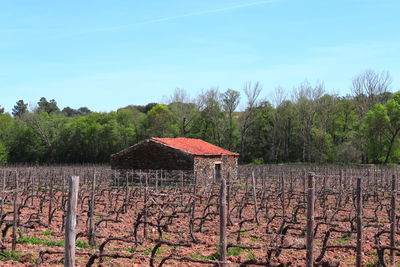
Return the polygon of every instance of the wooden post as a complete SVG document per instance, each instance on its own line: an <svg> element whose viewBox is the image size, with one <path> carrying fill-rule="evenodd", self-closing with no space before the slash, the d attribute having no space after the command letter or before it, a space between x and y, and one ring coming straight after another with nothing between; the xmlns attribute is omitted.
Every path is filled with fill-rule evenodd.
<svg viewBox="0 0 400 267"><path fill-rule="evenodd" d="M0 216L2 217L4 211L5 193L5 187L6 183L5 185L6 174L6 170L3 170L2 186L1 199Z"/></svg>
<svg viewBox="0 0 400 267"><path fill-rule="evenodd" d="M252 173L252 188L253 194L254 208L255 216L254 214L256 222L258 224L259 224L258 213L258 208L257 201L256 190L255 181L254 170Z"/></svg>
<svg viewBox="0 0 400 267"><path fill-rule="evenodd" d="M19 186L18 181L19 177L18 175L18 171L16 171L15 182L15 186L13 204L13 219L12 238L12 251L15 251L16 249L16 240L17 238L16 233L18 226L18 192Z"/></svg>
<svg viewBox="0 0 400 267"><path fill-rule="evenodd" d="M233 225L233 224L230 217L230 207L231 207L230 203L231 191L230 193L231 185L230 173L228 171L227 176L227 207L227 224L231 226Z"/></svg>
<svg viewBox="0 0 400 267"><path fill-rule="evenodd" d="M391 199L391 207L390 220L391 218L390 225L390 245L392 248L395 247L396 241L396 237L395 239L397 226L396 223L396 210L397 190L397 183L396 176L394 173L392 176L392 181L391 188L392 186ZM392 249L390 251L390 264L395 267L395 255L396 251Z"/></svg>
<svg viewBox="0 0 400 267"><path fill-rule="evenodd" d="M125 214L128 210L129 200L129 179L128 170L126 173L125 191L124 208L124 212Z"/></svg>
<svg viewBox="0 0 400 267"><path fill-rule="evenodd" d="M148 213L147 209L148 193L148 174L147 172L145 182L144 199L144 213L143 230L143 234L145 240L147 237L147 217Z"/></svg>
<svg viewBox="0 0 400 267"><path fill-rule="evenodd" d="M54 197L53 194L53 178L51 175L50 180L49 196L49 200L48 215L48 226L50 227L52 220L52 213Z"/></svg>
<svg viewBox="0 0 400 267"><path fill-rule="evenodd" d="M226 181L225 179L221 179L221 185L219 201L220 207L219 211L220 215L220 261L223 262L219 265L222 267L228 266L225 263L227 259L227 233L226 229L227 221L226 200L226 196L227 192L226 187Z"/></svg>
<svg viewBox="0 0 400 267"><path fill-rule="evenodd" d="M356 265L357 267L361 267L362 265L362 226L363 228L362 221L362 195L361 182L361 178L359 177L357 178L356 197L356 209L357 215L356 219L357 227L357 232L356 253Z"/></svg>
<svg viewBox="0 0 400 267"><path fill-rule="evenodd" d="M156 170L155 173L155 191L158 192L158 170Z"/></svg>
<svg viewBox="0 0 400 267"><path fill-rule="evenodd" d="M304 202L307 202L307 174L305 170L304 171L302 176L303 184L304 200Z"/></svg>
<svg viewBox="0 0 400 267"><path fill-rule="evenodd" d="M93 176L91 192L91 196L89 210L89 223L88 227L89 227L88 231L89 245L94 246L96 245L95 225L94 215L95 205L95 198L96 178L96 172L94 172Z"/></svg>
<svg viewBox="0 0 400 267"><path fill-rule="evenodd" d="M64 267L75 267L75 241L76 233L75 229L76 225L76 213L78 196L79 184L79 176L71 176L68 181L69 185L68 197L67 208L67 214L65 230L65 240L64 263Z"/></svg>
<svg viewBox="0 0 400 267"><path fill-rule="evenodd" d="M314 233L314 210L315 188L315 174L311 171L308 175L307 201L307 212L306 245L306 266L309 267L313 267L313 255Z"/></svg>
<svg viewBox="0 0 400 267"><path fill-rule="evenodd" d="M34 173L31 177L31 196L32 194L31 201L31 205L33 208L34 202L34 187L35 183L34 176L35 178Z"/></svg>
<svg viewBox="0 0 400 267"><path fill-rule="evenodd" d="M183 195L184 179L184 174L182 170L181 172L181 181L180 185L181 183L180 188L180 203L182 207L183 204Z"/></svg>
<svg viewBox="0 0 400 267"><path fill-rule="evenodd" d="M340 169L339 185L339 194L338 198L339 196L338 206L341 207L342 201L343 185L343 169Z"/></svg>

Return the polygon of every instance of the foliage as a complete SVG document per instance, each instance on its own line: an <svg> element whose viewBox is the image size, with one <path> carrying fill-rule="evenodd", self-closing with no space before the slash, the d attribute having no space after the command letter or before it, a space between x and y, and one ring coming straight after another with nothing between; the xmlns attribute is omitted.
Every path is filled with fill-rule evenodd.
<svg viewBox="0 0 400 267"><path fill-rule="evenodd" d="M1 251L0 254L0 260L3 261L14 261L19 262L22 255L22 253L21 252L13 251Z"/></svg>
<svg viewBox="0 0 400 267"><path fill-rule="evenodd" d="M183 89L177 89L166 105L151 103L143 106L132 105L107 113L92 112L86 107L75 109L67 107L60 111L55 100L40 99L36 108L30 111L23 100L18 101L12 111L12 115L0 112L0 163L28 162L33 163L90 163L109 162L110 155L149 137L186 137L199 138L229 150L241 153L240 162L253 164L298 162L321 163L400 163L400 92L393 94L387 92L384 87L367 93L359 93L352 96L341 97L323 93L323 84L312 85L305 81L294 90L292 101L277 95L274 105L267 101L258 99L261 91L261 85L248 83L244 87L245 103L241 111L237 111L240 103L240 92L230 89L220 93L219 88L212 88L201 92L195 99L191 99ZM362 79L372 79L374 74L370 72L357 78L353 86L364 86ZM383 79L383 86L387 85L385 75L379 77Z"/></svg>
<svg viewBox="0 0 400 267"><path fill-rule="evenodd" d="M7 163L8 159L8 153L7 149L4 144L0 142L0 164L2 164Z"/></svg>

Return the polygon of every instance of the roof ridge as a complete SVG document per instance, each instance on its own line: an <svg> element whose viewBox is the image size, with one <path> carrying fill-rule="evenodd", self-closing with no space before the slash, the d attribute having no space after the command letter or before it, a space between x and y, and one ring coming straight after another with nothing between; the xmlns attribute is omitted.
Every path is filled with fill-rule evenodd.
<svg viewBox="0 0 400 267"><path fill-rule="evenodd" d="M164 145L192 154L197 155L229 155L238 156L239 154L225 149L215 145L207 142L201 139L184 137L170 138L164 138L152 137L149 139L163 144ZM193 142L184 142L187 140Z"/></svg>

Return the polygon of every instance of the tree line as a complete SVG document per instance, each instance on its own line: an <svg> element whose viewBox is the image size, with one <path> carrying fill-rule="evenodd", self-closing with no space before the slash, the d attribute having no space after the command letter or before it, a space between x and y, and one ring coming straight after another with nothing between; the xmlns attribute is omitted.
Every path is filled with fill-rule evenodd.
<svg viewBox="0 0 400 267"><path fill-rule="evenodd" d="M108 162L110 155L149 137L184 137L199 138L229 150L240 152L240 163L279 163L296 162L319 163L400 163L400 92L390 93L392 79L389 73L367 70L354 77L351 86L351 94L344 96L326 93L323 83L310 84L306 81L300 84L289 93L284 88L278 87L268 100L259 98L263 88L260 83L246 83L243 89L244 97L237 90L229 89L222 91L217 88L205 89L194 98L190 98L185 89L176 89L172 95L165 98L162 104L132 105L110 112L101 113L92 111L86 107L75 109L68 107L60 109L54 99L49 101L43 96L34 108L28 110L28 105L22 100L17 101L11 113L4 113L4 108L0 108L0 163L99 163Z"/></svg>

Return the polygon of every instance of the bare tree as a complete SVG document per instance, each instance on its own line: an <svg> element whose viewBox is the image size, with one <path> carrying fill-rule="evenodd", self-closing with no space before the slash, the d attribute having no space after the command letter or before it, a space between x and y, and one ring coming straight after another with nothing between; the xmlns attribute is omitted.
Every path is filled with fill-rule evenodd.
<svg viewBox="0 0 400 267"><path fill-rule="evenodd" d="M174 115L180 130L179 135L182 136L186 136L189 130L193 123L194 119L198 116L198 112L196 104L192 101L189 95L184 88L176 88L174 92L170 98L166 101Z"/></svg>
<svg viewBox="0 0 400 267"><path fill-rule="evenodd" d="M244 112L240 115L240 153L243 160L244 155L248 132L251 126L254 124L256 111L259 104L258 99L262 89L262 87L258 81L253 86L251 82L247 82L244 86L243 90L245 94L247 100L246 105Z"/></svg>
<svg viewBox="0 0 400 267"><path fill-rule="evenodd" d="M358 104L360 115L365 115L375 104L379 103L384 102L389 99L384 99L385 94L390 90L392 79L389 72L383 72L379 73L372 70L366 70L353 78L351 90L355 99Z"/></svg>
<svg viewBox="0 0 400 267"><path fill-rule="evenodd" d="M274 93L272 97L272 104L273 104L275 108L282 104L287 98L287 94L285 89L281 86L279 86L275 88Z"/></svg>
<svg viewBox="0 0 400 267"><path fill-rule="evenodd" d="M311 162L312 129L316 113L318 110L318 99L320 99L324 92L324 83L318 83L313 87L308 81L304 81L299 87L294 89L293 94L293 99L296 104L297 111L297 115L300 121L300 130L299 134L303 142L302 155L302 162Z"/></svg>
<svg viewBox="0 0 400 267"><path fill-rule="evenodd" d="M222 101L223 105L223 109L226 114L228 118L227 128L226 135L226 145L228 149L232 149L233 147L233 142L234 128L235 130L234 123L233 113L238 108L240 97L240 92L230 89L226 90L221 96Z"/></svg>
<svg viewBox="0 0 400 267"><path fill-rule="evenodd" d="M223 128L224 127L220 127L224 119L224 115L222 111L221 99L221 95L217 87L213 87L205 91L202 91L197 98L197 105L199 109L200 113L200 120L203 124L200 128L202 138L205 138L215 143L219 146L222 146Z"/></svg>

